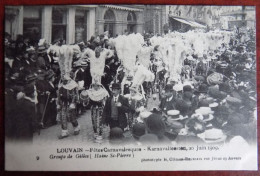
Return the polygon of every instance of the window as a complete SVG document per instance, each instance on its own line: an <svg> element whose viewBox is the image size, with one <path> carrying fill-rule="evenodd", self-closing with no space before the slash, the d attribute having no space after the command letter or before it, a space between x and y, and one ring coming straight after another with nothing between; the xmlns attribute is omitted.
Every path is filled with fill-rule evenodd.
<svg viewBox="0 0 260 176"><path fill-rule="evenodd" d="M110 9L108 10L107 10L104 16L105 21L115 21L115 17L114 12Z"/></svg>
<svg viewBox="0 0 260 176"><path fill-rule="evenodd" d="M24 7L23 24L23 32L24 38L28 38L30 41L32 45L36 45L41 37L41 9L38 7L30 6L26 6Z"/></svg>
<svg viewBox="0 0 260 176"><path fill-rule="evenodd" d="M105 20L104 27L104 32L107 31L108 31L109 35L109 36L113 37L114 35L114 30L115 20L115 16L114 12L110 9L109 9L105 12L104 19Z"/></svg>
<svg viewBox="0 0 260 176"><path fill-rule="evenodd" d="M127 18L127 23L128 21L127 28L128 33L132 33L136 32L136 16L133 12L129 12Z"/></svg>
<svg viewBox="0 0 260 176"><path fill-rule="evenodd" d="M87 25L86 27L87 21L86 16L86 11L84 10L76 10L75 19L75 42L78 43L86 40L87 36L86 34L87 32Z"/></svg>
<svg viewBox="0 0 260 176"><path fill-rule="evenodd" d="M127 17L127 21L130 22L136 22L136 17L134 13L133 12L129 12Z"/></svg>
<svg viewBox="0 0 260 176"><path fill-rule="evenodd" d="M62 40L66 40L66 36L67 18L67 9L60 8L56 7L54 7L52 13L52 41L54 41L58 39Z"/></svg>

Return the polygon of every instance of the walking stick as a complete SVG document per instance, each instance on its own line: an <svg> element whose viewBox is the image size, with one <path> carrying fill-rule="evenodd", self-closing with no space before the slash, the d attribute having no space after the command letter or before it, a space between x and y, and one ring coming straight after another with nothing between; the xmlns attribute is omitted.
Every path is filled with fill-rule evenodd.
<svg viewBox="0 0 260 176"><path fill-rule="evenodd" d="M48 93L48 95L45 105L44 110L42 115L41 122L40 122L43 126L43 122L45 115L46 109L48 104L50 93Z"/></svg>

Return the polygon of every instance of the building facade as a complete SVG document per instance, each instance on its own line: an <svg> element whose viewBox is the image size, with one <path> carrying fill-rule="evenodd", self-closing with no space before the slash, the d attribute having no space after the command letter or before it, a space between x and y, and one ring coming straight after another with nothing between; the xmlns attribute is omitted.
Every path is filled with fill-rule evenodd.
<svg viewBox="0 0 260 176"><path fill-rule="evenodd" d="M223 23L223 28L227 29L234 29L234 27L243 28L243 27L252 28L256 28L256 20L255 7L253 6L239 6L237 7L231 11L225 12L225 11L220 14L222 15L220 15L222 19L226 19Z"/></svg>
<svg viewBox="0 0 260 176"><path fill-rule="evenodd" d="M248 27L255 28L255 7L251 6L203 6L195 5L197 6L183 5L171 5L166 7L166 13L169 17L169 21L170 29L174 30L178 30L183 29L184 31L190 29L193 25L194 21L195 22L200 25L194 25L194 27L198 27L201 25L207 26L211 28L223 29L227 30L231 30L235 27L233 26L240 27L244 26Z"/></svg>
<svg viewBox="0 0 260 176"><path fill-rule="evenodd" d="M11 34L12 39L16 39L17 35L21 34L25 37L36 41L44 37L49 44L58 39L64 40L66 44L70 44L89 40L93 36L99 35L107 31L112 38L118 35L133 33L146 33L163 34L163 27L168 21L166 13L166 5L61 5L52 5L48 6L5 6L5 32Z"/></svg>
<svg viewBox="0 0 260 176"><path fill-rule="evenodd" d="M144 13L143 6L133 5L129 6L125 5L99 5L96 10L96 35L101 34L107 31L111 37L115 37L117 35L121 35L127 33L141 33L143 32L144 20Z"/></svg>
<svg viewBox="0 0 260 176"><path fill-rule="evenodd" d="M144 27L144 31L145 33L162 34L166 32L168 30L167 28L165 32L165 27L167 25L168 21L166 13L166 7L168 6L162 5L146 5L144 9L145 22Z"/></svg>
<svg viewBox="0 0 260 176"><path fill-rule="evenodd" d="M58 39L64 40L68 44L74 43L76 42L85 41L95 34L95 26L96 6L92 5L71 5L69 6L9 6L5 7L5 32L11 34L12 39L16 39L18 34L22 34L23 36L32 40L39 40L40 38L44 38L50 43Z"/></svg>
<svg viewBox="0 0 260 176"><path fill-rule="evenodd" d="M208 25L211 25L212 13L210 6L203 6L195 5L197 6L183 5L169 5L166 10L166 14L168 14L169 25L169 29L172 31L176 30L181 32L185 32L195 27L196 28L205 28L207 24Z"/></svg>

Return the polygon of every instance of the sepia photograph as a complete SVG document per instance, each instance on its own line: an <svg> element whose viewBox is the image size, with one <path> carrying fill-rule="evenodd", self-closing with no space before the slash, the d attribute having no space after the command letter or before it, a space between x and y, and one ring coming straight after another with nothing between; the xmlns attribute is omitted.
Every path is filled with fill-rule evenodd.
<svg viewBox="0 0 260 176"><path fill-rule="evenodd" d="M258 170L257 139L256 26L256 6L182 5L100 4L74 5L4 5L4 97L5 169L9 171L140 171L151 170L174 171L209 170Z"/></svg>

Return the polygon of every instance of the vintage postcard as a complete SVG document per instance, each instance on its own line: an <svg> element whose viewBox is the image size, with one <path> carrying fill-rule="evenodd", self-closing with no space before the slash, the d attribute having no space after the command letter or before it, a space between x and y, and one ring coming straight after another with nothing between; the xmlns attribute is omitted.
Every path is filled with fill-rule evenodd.
<svg viewBox="0 0 260 176"><path fill-rule="evenodd" d="M4 21L5 113L5 170L10 171L152 171L231 170L257 170L257 101L256 68L256 8L252 6L215 6L193 5L154 5L94 4L92 5L48 5L14 6L9 5L4 7Z"/></svg>

